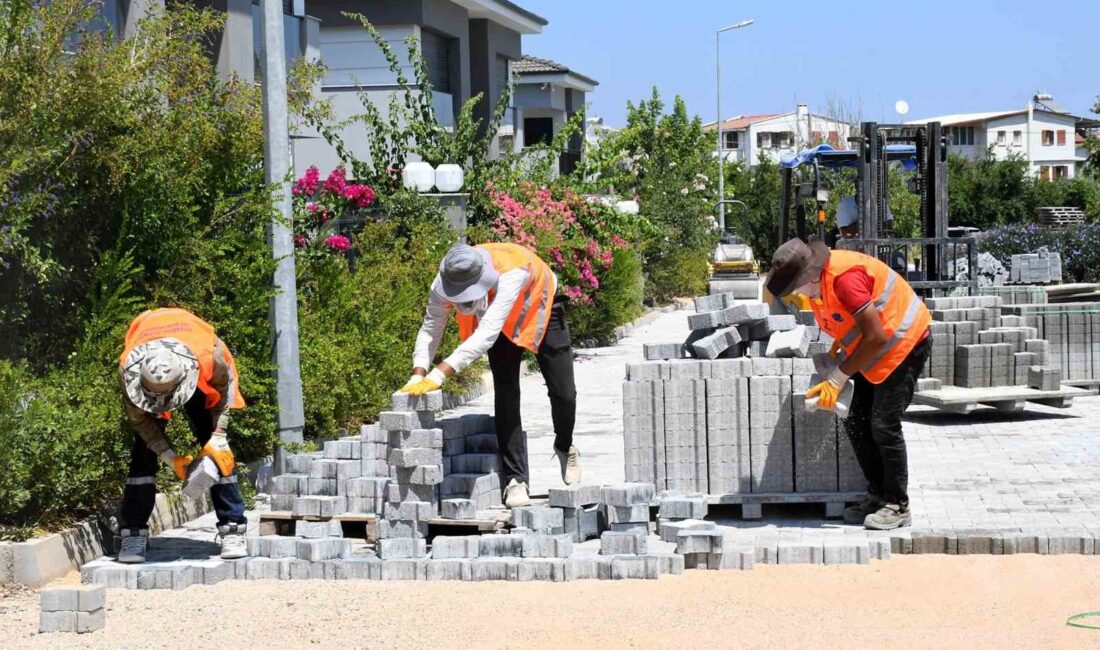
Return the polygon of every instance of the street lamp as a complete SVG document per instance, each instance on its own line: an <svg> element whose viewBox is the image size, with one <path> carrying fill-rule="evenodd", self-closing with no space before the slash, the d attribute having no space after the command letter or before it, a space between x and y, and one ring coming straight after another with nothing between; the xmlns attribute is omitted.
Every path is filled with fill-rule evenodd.
<svg viewBox="0 0 1100 650"><path fill-rule="evenodd" d="M724 161L723 138L721 127L721 89L720 46L720 35L725 32L743 28L755 23L751 18L732 25L716 30L716 118L717 148L719 165L718 166L719 221L721 231L725 232L724 173Z"/></svg>

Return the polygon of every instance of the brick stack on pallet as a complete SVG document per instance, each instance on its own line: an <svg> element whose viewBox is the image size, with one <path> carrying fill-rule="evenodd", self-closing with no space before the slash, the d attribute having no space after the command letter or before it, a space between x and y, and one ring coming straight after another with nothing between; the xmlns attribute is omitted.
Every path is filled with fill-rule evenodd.
<svg viewBox="0 0 1100 650"><path fill-rule="evenodd" d="M347 437L324 442L324 452L294 454L288 455L286 462L287 473L272 478L271 499L272 511L289 511L298 516L331 517L346 513L364 514L381 512L388 471L386 462L387 444L384 432L376 425L362 425L359 436Z"/></svg>
<svg viewBox="0 0 1100 650"><path fill-rule="evenodd" d="M1011 255L1009 283L1030 285L1039 284L1060 283L1062 279L1062 265L1060 253L1049 251L1043 247L1036 253Z"/></svg>
<svg viewBox="0 0 1100 650"><path fill-rule="evenodd" d="M765 358L654 361L627 365L627 377L623 387L625 470L628 480L655 483L659 489L720 495L850 492L864 490L866 486L846 437L832 413L805 413L803 400L814 365L812 359L776 359Z"/></svg>
<svg viewBox="0 0 1100 650"><path fill-rule="evenodd" d="M502 486L499 471L499 458L493 416L485 414L467 414L443 418L437 421L437 426L442 430L444 479L438 489L442 507L441 513L444 518L457 519L473 519L477 512L500 506Z"/></svg>
<svg viewBox="0 0 1100 650"><path fill-rule="evenodd" d="M1050 364L1051 343L1042 338L1042 333L1025 318L1007 312L1017 309L1003 305L1003 295L1014 296L1013 292L1006 291L1001 295L931 298L925 300L933 318L929 329L932 340L932 350L922 376L935 382L922 384L922 388L937 388L941 386L956 386L966 388L985 388L1005 386L1032 386L1031 377L1036 377L1039 385L1056 384L1059 371Z"/></svg>
<svg viewBox="0 0 1100 650"><path fill-rule="evenodd" d="M1100 303L1086 302L1051 304L1020 304L1003 307L1005 312L1019 317L1027 326L1035 328L1039 337L1049 341L1049 365L1062 369L1062 379L1073 381L1088 381L1100 379Z"/></svg>

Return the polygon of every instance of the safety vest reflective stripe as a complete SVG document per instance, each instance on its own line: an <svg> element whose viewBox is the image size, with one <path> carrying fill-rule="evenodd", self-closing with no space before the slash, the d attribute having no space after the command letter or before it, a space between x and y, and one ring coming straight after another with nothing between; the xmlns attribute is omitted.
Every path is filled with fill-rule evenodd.
<svg viewBox="0 0 1100 650"><path fill-rule="evenodd" d="M515 325L509 338L513 340L517 339L521 333L522 324L526 321L526 317L531 305L530 299L533 288L533 285L529 283L524 289L521 299L522 308L516 321Z"/></svg>
<svg viewBox="0 0 1100 650"><path fill-rule="evenodd" d="M535 340L541 342L548 325L549 319L548 309L551 304L552 297L550 293L552 284L548 282L543 285L543 293L542 298L539 303L539 307L536 319L536 325Z"/></svg>
<svg viewBox="0 0 1100 650"><path fill-rule="evenodd" d="M880 309L884 307L888 302L893 292L897 280L899 276L896 272L891 271L886 281L885 287L882 293L875 301L875 305Z"/></svg>
<svg viewBox="0 0 1100 650"><path fill-rule="evenodd" d="M840 338L841 346L846 347L854 343L857 338L861 335L861 330L858 324L853 324L853 326Z"/></svg>
<svg viewBox="0 0 1100 650"><path fill-rule="evenodd" d="M909 303L901 323L887 342L866 367L871 368L876 364L900 342L905 337L920 313L920 309L923 303L919 297L914 296Z"/></svg>
<svg viewBox="0 0 1100 650"><path fill-rule="evenodd" d="M125 485L155 485L157 479L153 476L143 476L141 477L128 477L125 481Z"/></svg>

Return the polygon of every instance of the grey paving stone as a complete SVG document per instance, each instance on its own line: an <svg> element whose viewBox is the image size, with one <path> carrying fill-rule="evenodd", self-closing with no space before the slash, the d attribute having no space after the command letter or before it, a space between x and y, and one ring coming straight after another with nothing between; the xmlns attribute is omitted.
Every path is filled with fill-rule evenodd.
<svg viewBox="0 0 1100 650"><path fill-rule="evenodd" d="M77 612L73 610L66 610L64 611L40 611L39 618L39 633L76 632L77 626Z"/></svg>
<svg viewBox="0 0 1100 650"><path fill-rule="evenodd" d="M641 555L618 555L599 558L600 578L613 580L634 579L658 579L660 572L660 562L657 557Z"/></svg>
<svg viewBox="0 0 1100 650"><path fill-rule="evenodd" d="M392 396L392 410L396 412L409 411L426 411L433 412L443 410L443 396L442 391L437 390L426 393L420 396L414 396L401 392L395 392Z"/></svg>
<svg viewBox="0 0 1100 650"><path fill-rule="evenodd" d="M395 431L387 432L387 444L393 449L413 448L443 449L443 431L439 428L427 428L425 429L416 429L409 431Z"/></svg>
<svg viewBox="0 0 1100 650"><path fill-rule="evenodd" d="M343 537L343 530L339 520L332 519L325 521L309 521L300 519L295 521L295 536L310 539L332 537Z"/></svg>
<svg viewBox="0 0 1100 650"><path fill-rule="evenodd" d="M676 553L651 553L650 555L657 558L659 563L659 571L661 574L674 575L678 575L682 574L685 568L684 556Z"/></svg>
<svg viewBox="0 0 1100 650"><path fill-rule="evenodd" d="M681 554L698 553L718 553L722 552L725 536L724 532L716 529L707 530L703 529L688 529L679 531L676 537L676 552Z"/></svg>
<svg viewBox="0 0 1100 650"><path fill-rule="evenodd" d="M382 560L381 565L380 580L427 580L427 565L429 560L422 558L417 559L402 559Z"/></svg>
<svg viewBox="0 0 1100 650"><path fill-rule="evenodd" d="M605 531L600 537L600 555L645 555L647 548L647 536L624 532Z"/></svg>
<svg viewBox="0 0 1100 650"><path fill-rule="evenodd" d="M676 543L679 532L683 530L715 530L716 526L714 522L699 520L689 520L669 521L661 520L659 528L659 532L661 540L667 542Z"/></svg>
<svg viewBox="0 0 1100 650"><path fill-rule="evenodd" d="M470 560L453 558L454 559L433 559L428 561L426 565L425 579L429 581L454 580L471 580L472 576L472 571L470 565Z"/></svg>
<svg viewBox="0 0 1100 650"><path fill-rule="evenodd" d="M659 515L660 519L677 520L693 519L700 520L705 518L708 510L705 498L701 497L674 497L662 499L659 509Z"/></svg>
<svg viewBox="0 0 1100 650"><path fill-rule="evenodd" d="M561 509L541 506L528 506L512 509L512 519L513 525L528 528L537 532L553 534L564 532L564 514Z"/></svg>
<svg viewBox="0 0 1100 650"><path fill-rule="evenodd" d="M524 551L525 535L491 534L479 536L479 547L478 556L483 557L523 557Z"/></svg>
<svg viewBox="0 0 1100 650"><path fill-rule="evenodd" d="M471 581L514 581L518 579L518 567L521 560L519 557L480 557L470 561Z"/></svg>
<svg viewBox="0 0 1100 650"><path fill-rule="evenodd" d="M435 428L435 419L433 413L424 411L417 412L397 411L384 411L379 414L379 423L382 429L388 431L411 431L415 429L428 429Z"/></svg>
<svg viewBox="0 0 1100 650"><path fill-rule="evenodd" d="M433 559L471 559L479 556L480 540L480 535L471 535L467 536L436 536L432 541L432 549L431 554Z"/></svg>
<svg viewBox="0 0 1100 650"><path fill-rule="evenodd" d="M577 508L602 502L602 486L596 485L581 485L558 488L552 488L548 489L549 505L553 507L570 508Z"/></svg>
<svg viewBox="0 0 1100 650"><path fill-rule="evenodd" d="M319 564L323 567L322 575L325 579L334 580L382 580L383 561L376 557L352 557L347 559L331 560ZM316 579L313 564L309 573L309 579ZM415 578L416 569L414 565L409 571ZM391 568L390 572L400 572L402 568Z"/></svg>
<svg viewBox="0 0 1100 650"><path fill-rule="evenodd" d="M641 503L631 506L605 506L608 524L631 523L643 523L648 524L650 517L650 507L648 503Z"/></svg>
<svg viewBox="0 0 1100 650"><path fill-rule="evenodd" d="M39 591L40 611L44 612L65 611L76 611L78 608L79 594L76 588L50 588ZM100 585L92 586L99 589L105 589Z"/></svg>
<svg viewBox="0 0 1100 650"><path fill-rule="evenodd" d="M561 582L566 580L565 560L552 558L525 558L518 563L516 569L516 581L546 581Z"/></svg>
<svg viewBox="0 0 1100 650"><path fill-rule="evenodd" d="M399 559L422 558L426 556L426 540L421 538L386 538L377 540L377 555L381 560Z"/></svg>
<svg viewBox="0 0 1100 650"><path fill-rule="evenodd" d="M476 518L476 509L472 501L468 499L447 499L440 502L440 506L441 516L446 519L465 520Z"/></svg>
<svg viewBox="0 0 1100 650"><path fill-rule="evenodd" d="M602 487L603 503L609 506L630 506L640 504L648 504L655 499L655 486L651 483L625 483L617 485L606 485Z"/></svg>

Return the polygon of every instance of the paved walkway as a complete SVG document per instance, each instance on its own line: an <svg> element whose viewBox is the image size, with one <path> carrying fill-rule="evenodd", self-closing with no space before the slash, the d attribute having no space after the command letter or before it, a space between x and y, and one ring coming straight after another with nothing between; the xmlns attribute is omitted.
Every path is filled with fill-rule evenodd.
<svg viewBox="0 0 1100 650"><path fill-rule="evenodd" d="M1070 409L1058 409L1029 404L1024 413L1004 414L988 407L962 417L915 405L906 416L905 430L909 448L911 497L915 528L945 530L987 529L1002 530L1065 528L1096 528L1100 533L1100 396L1076 399ZM683 340L688 333L685 310L661 314L652 322L639 328L614 346L577 351L578 415L575 442L580 450L585 483L611 483L624 481L621 388L626 363L642 359L642 344ZM529 441L532 493L540 494L561 483L556 462L552 457L553 432L543 378L536 373L522 379L522 410ZM820 519L816 510L808 509L799 516L779 518L794 512L765 506L765 522L728 522L757 529L775 525L833 529L846 528ZM491 393L467 405L462 410L492 412Z"/></svg>

